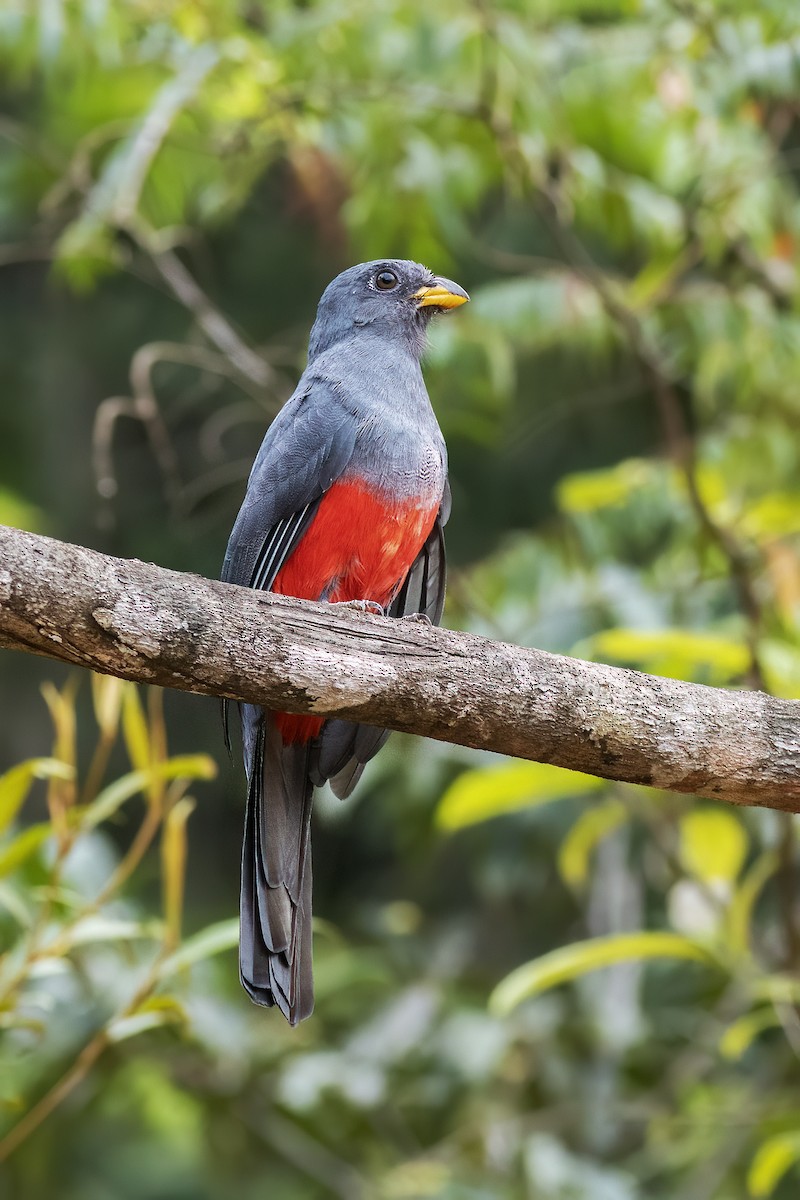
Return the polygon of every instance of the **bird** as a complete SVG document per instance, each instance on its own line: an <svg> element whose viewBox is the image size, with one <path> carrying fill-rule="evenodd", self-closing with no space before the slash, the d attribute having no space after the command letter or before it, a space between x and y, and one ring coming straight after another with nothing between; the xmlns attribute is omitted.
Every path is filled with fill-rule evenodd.
<svg viewBox="0 0 800 1200"><path fill-rule="evenodd" d="M421 362L430 317L463 305L470 297L460 285L409 260L386 259L362 263L343 271L324 290L310 335L307 364L296 388L268 428L249 475L245 496L231 533L222 570L223 581L281 594L439 623L443 612L445 583L444 526L450 513L447 450L422 377ZM388 730L342 720L267 711L245 703L239 705L247 794L241 867L239 968L242 985L255 1004L277 1006L292 1026L313 1010L311 817L313 792L327 781L341 799L351 794L366 764L388 739ZM223 716L229 746L227 707Z"/></svg>

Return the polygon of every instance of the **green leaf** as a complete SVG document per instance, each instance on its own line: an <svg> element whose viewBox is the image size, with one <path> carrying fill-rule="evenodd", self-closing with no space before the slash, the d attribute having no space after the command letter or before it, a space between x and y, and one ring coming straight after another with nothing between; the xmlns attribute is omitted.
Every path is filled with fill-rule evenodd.
<svg viewBox="0 0 800 1200"><path fill-rule="evenodd" d="M158 939L163 933L162 922L154 920L142 921L118 919L97 914L92 914L78 920L66 933L63 943L71 947L107 941L117 942L144 939Z"/></svg>
<svg viewBox="0 0 800 1200"><path fill-rule="evenodd" d="M107 820L128 800L145 789L152 779L153 774L152 770L138 770L130 773L113 782L100 792L94 801L86 808L81 816L81 824L83 829L91 829Z"/></svg>
<svg viewBox="0 0 800 1200"><path fill-rule="evenodd" d="M150 1030L179 1022L181 1018L178 1013L169 1008L144 1010L131 1015L118 1018L111 1022L107 1028L107 1035L109 1042L118 1043Z"/></svg>
<svg viewBox="0 0 800 1200"><path fill-rule="evenodd" d="M766 975L755 981L752 988L753 994L756 1000L767 1000L776 1005L783 1004L800 1005L800 979L785 974Z"/></svg>
<svg viewBox="0 0 800 1200"><path fill-rule="evenodd" d="M4 877L16 869L32 856L35 852L52 833L52 825L48 822L31 825L0 849L0 878Z"/></svg>
<svg viewBox="0 0 800 1200"><path fill-rule="evenodd" d="M41 1036L46 1032L46 1023L40 1019L37 1019L19 1012L7 1011L0 1011L0 1029L23 1029Z"/></svg>
<svg viewBox="0 0 800 1200"><path fill-rule="evenodd" d="M626 289L629 303L634 309L645 310L666 290L685 268L689 256L685 251L682 253L656 254L643 268Z"/></svg>
<svg viewBox="0 0 800 1200"><path fill-rule="evenodd" d="M719 1047L721 1055L730 1061L737 1061L742 1058L756 1037L766 1030L780 1024L780 1020L773 1008L762 1008L753 1013L748 1014L733 1022L725 1031L720 1041Z"/></svg>
<svg viewBox="0 0 800 1200"><path fill-rule="evenodd" d="M435 820L440 829L451 832L497 816L548 803L563 798L579 796L608 787L606 780L542 763L512 762L507 764L464 771L446 790L437 808Z"/></svg>
<svg viewBox="0 0 800 1200"><path fill-rule="evenodd" d="M633 665L659 675L675 678L693 678L699 672L707 672L712 682L720 685L732 682L742 677L748 668L750 660L750 651L743 641L712 634L679 629L648 631L623 628L614 628L598 634L581 644L592 657Z"/></svg>
<svg viewBox="0 0 800 1200"><path fill-rule="evenodd" d="M123 260L112 232L89 212L68 224L55 244L54 274L66 280L77 293L84 293L90 290L103 275L122 265Z"/></svg>
<svg viewBox="0 0 800 1200"><path fill-rule="evenodd" d="M800 693L800 646L786 639L762 638L759 647L759 652L768 690L773 694L782 698L795 699ZM791 600L792 611L796 606L795 601Z"/></svg>
<svg viewBox="0 0 800 1200"><path fill-rule="evenodd" d="M770 1196L788 1171L800 1162L800 1133L781 1133L768 1138L758 1149L748 1172L747 1181L748 1190L752 1197L759 1198Z"/></svg>
<svg viewBox="0 0 800 1200"><path fill-rule="evenodd" d="M517 347L532 350L543 350L550 346L580 344L584 352L606 353L613 342L613 327L594 289L575 273L569 270L556 269L510 280L495 281L474 289L470 320L480 327L498 327ZM462 329L467 329L467 323L462 323Z"/></svg>
<svg viewBox="0 0 800 1200"><path fill-rule="evenodd" d="M14 493L5 488L0 487L0 524L10 527L24 529L30 532L43 532L44 521L41 511Z"/></svg>
<svg viewBox="0 0 800 1200"><path fill-rule="evenodd" d="M124 226L135 214L143 187L162 143L181 110L193 99L207 74L218 61L218 51L210 45L201 45L184 54L175 75L164 83L154 96L150 108L129 137L121 141L105 161L99 178L92 190L86 207L95 218Z"/></svg>
<svg viewBox="0 0 800 1200"><path fill-rule="evenodd" d="M687 872L704 883L712 884L720 881L729 884L737 878L744 863L748 847L747 835L740 821L733 815L720 809L705 808L690 811L680 820L680 858Z"/></svg>
<svg viewBox="0 0 800 1200"><path fill-rule="evenodd" d="M239 925L238 918L232 918L214 924L185 940L181 947L161 964L159 971L159 978L163 979L208 958L238 946L239 936Z"/></svg>
<svg viewBox="0 0 800 1200"><path fill-rule="evenodd" d="M623 505L637 492L653 479L654 467L645 460L634 459L625 461L610 469L577 473L565 476L559 482L556 489L557 504L562 512L572 514L594 512L601 509Z"/></svg>
<svg viewBox="0 0 800 1200"><path fill-rule="evenodd" d="M177 998L171 995L157 994L147 997L135 1011L112 1020L107 1029L109 1040L116 1043L152 1029L177 1024L185 1024L188 1020L186 1009Z"/></svg>
<svg viewBox="0 0 800 1200"><path fill-rule="evenodd" d="M588 879L590 856L599 842L626 822L629 815L626 806L619 801L611 800L604 804L593 806L583 813L573 825L564 840L559 851L558 864L561 876L568 885L576 889L582 887Z"/></svg>
<svg viewBox="0 0 800 1200"><path fill-rule="evenodd" d="M34 758L16 765L0 777L0 832L4 831L16 817L26 798L34 779L58 778L72 781L76 775L71 765L54 758Z"/></svg>
<svg viewBox="0 0 800 1200"><path fill-rule="evenodd" d="M129 799L136 794L145 790L153 780L192 779L208 780L216 775L216 764L207 754L177 756L149 768L132 772L108 785L83 812L81 819L82 828L91 829L108 819Z"/></svg>
<svg viewBox="0 0 800 1200"><path fill-rule="evenodd" d="M0 883L0 907L4 908L22 928L29 928L33 921L33 915L25 902L28 897L26 891L25 898L10 885L5 883Z"/></svg>
<svg viewBox="0 0 800 1200"><path fill-rule="evenodd" d="M675 958L688 959L718 966L719 961L706 946L683 936L667 932L649 932L644 931L593 939L561 947L513 971L494 990L489 1001L490 1010L496 1015L505 1016L526 999L595 970L630 960L657 958Z"/></svg>

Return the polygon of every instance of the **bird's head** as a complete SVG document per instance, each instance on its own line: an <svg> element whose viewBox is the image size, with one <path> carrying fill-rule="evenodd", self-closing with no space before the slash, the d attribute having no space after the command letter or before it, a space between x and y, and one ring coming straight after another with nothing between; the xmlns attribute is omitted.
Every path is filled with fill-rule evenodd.
<svg viewBox="0 0 800 1200"><path fill-rule="evenodd" d="M457 307L469 300L467 292L453 281L433 274L429 269L413 261L385 259L359 264L344 271L329 284L322 296L309 342L309 360L335 344L363 331L406 344L414 355L420 356L425 346L425 333L431 315Z"/></svg>

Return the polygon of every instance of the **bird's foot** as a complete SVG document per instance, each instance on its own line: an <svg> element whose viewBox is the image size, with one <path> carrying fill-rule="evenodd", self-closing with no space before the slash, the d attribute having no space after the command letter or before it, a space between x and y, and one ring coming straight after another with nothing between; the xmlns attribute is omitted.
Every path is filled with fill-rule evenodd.
<svg viewBox="0 0 800 1200"><path fill-rule="evenodd" d="M412 612L404 615L401 619L406 621L410 621L427 626L432 627L433 623L428 615L422 612Z"/></svg>
<svg viewBox="0 0 800 1200"><path fill-rule="evenodd" d="M378 603L374 601L366 599L354 599L354 600L334 602L331 607L350 609L374 615L386 616L384 608Z"/></svg>

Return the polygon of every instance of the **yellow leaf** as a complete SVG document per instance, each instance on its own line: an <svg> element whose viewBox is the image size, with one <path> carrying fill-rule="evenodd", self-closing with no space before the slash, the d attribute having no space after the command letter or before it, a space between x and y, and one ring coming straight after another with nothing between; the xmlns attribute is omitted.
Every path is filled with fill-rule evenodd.
<svg viewBox="0 0 800 1200"><path fill-rule="evenodd" d="M690 811L680 820L680 855L682 863L687 872L704 883L723 882L729 885L737 878L744 863L748 847L747 835L740 821L730 813L718 809L704 808Z"/></svg>
<svg viewBox="0 0 800 1200"><path fill-rule="evenodd" d="M450 832L494 817L568 797L577 797L607 786L606 782L595 777L545 764L522 762L512 762L506 764L464 771L447 789L441 799L436 812L436 823L440 829Z"/></svg>
<svg viewBox="0 0 800 1200"><path fill-rule="evenodd" d="M26 798L34 779L60 778L66 780L73 780L75 776L74 767L53 758L35 758L16 765L0 777L0 832L6 829L16 817Z"/></svg>
<svg viewBox="0 0 800 1200"><path fill-rule="evenodd" d="M171 808L165 820L161 846L163 881L163 900L165 924L165 945L172 950L179 943L182 917L187 847L186 823L195 806L194 801L187 797L181 800Z"/></svg>
<svg viewBox="0 0 800 1200"><path fill-rule="evenodd" d="M49 710L55 733L53 757L73 768L77 769L77 751L75 698L77 687L77 677L73 676L67 680L61 692L50 682L43 683L41 690ZM50 775L47 791L47 804L54 832L62 849L66 849L68 837L68 813L77 799L75 776L67 778Z"/></svg>
<svg viewBox="0 0 800 1200"><path fill-rule="evenodd" d="M632 494L651 481L654 475L654 466L645 460L633 459L621 463L609 469L575 473L560 479L556 489L557 503L562 512L571 514L593 512L599 509L623 505Z"/></svg>
<svg viewBox="0 0 800 1200"><path fill-rule="evenodd" d="M728 481L724 472L716 465L706 460L698 462L695 469L695 482L705 507L719 516L730 518L735 515L731 510L731 502L728 489ZM685 480L678 476L679 487L686 488Z"/></svg>
<svg viewBox="0 0 800 1200"><path fill-rule="evenodd" d="M577 654L633 665L662 676L692 679L700 672L707 673L711 681L720 685L734 681L744 675L750 665L750 651L743 641L718 635L678 629L647 631L622 628L616 628L599 633L574 649Z"/></svg>
<svg viewBox="0 0 800 1200"><path fill-rule="evenodd" d="M176 997L165 994L155 994L150 996L137 1008L137 1012L163 1011L173 1013L179 1020L187 1020L187 1015L185 1007Z"/></svg>
<svg viewBox="0 0 800 1200"><path fill-rule="evenodd" d="M149 733L146 720L137 688L132 684L125 685L122 707L122 720L124 740L131 763L136 770L145 771L151 766L152 758Z"/></svg>
<svg viewBox="0 0 800 1200"><path fill-rule="evenodd" d="M787 536L800 531L800 493L776 492L767 492L760 496L748 509L743 518L741 526L744 532L755 540L768 540L772 538Z"/></svg>
<svg viewBox="0 0 800 1200"><path fill-rule="evenodd" d="M705 945L682 936L667 932L642 932L597 938L561 947L516 969L497 985L490 997L489 1008L496 1016L505 1016L526 999L595 970L631 960L658 958L676 958L689 959L717 966L719 962Z"/></svg>
<svg viewBox="0 0 800 1200"><path fill-rule="evenodd" d="M115 677L93 673L91 677L91 685L93 704L96 721L103 735L107 739L114 737L118 727L123 697L126 686L124 681Z"/></svg>
<svg viewBox="0 0 800 1200"><path fill-rule="evenodd" d="M585 884L588 877L590 856L597 845L602 839L624 824L628 817L628 811L622 802L611 800L604 804L591 807L572 825L560 848L558 859L559 870L564 881L570 886L577 889Z"/></svg>
<svg viewBox="0 0 800 1200"><path fill-rule="evenodd" d="M54 750L53 757L74 767L76 763L76 729L75 696L77 682L73 676L65 685L61 693L51 682L45 682L40 689L48 707L55 732Z"/></svg>
<svg viewBox="0 0 800 1200"><path fill-rule="evenodd" d="M234 121L257 119L263 114L265 101L265 87L262 79L257 79L251 74L240 71L232 78L228 87L220 93L216 106L219 114Z"/></svg>
<svg viewBox="0 0 800 1200"><path fill-rule="evenodd" d="M748 1171L747 1183L751 1197L761 1198L770 1196L788 1171L800 1161L800 1133L781 1133L767 1139L759 1148Z"/></svg>

